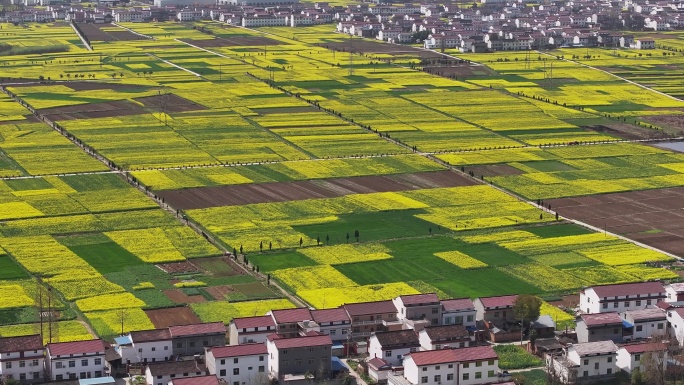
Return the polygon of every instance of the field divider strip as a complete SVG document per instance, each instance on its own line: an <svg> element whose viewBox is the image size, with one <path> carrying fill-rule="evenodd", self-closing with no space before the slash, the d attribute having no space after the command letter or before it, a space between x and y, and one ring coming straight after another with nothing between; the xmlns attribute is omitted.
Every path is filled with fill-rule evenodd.
<svg viewBox="0 0 684 385"><path fill-rule="evenodd" d="M111 24L128 31L129 32L139 36L144 37L151 40L157 40L156 38L151 36L140 33L133 30L129 28L123 26L114 22L111 23Z"/></svg>
<svg viewBox="0 0 684 385"><path fill-rule="evenodd" d="M69 24L71 27L80 39L83 44L87 50L92 51L93 51L93 48L92 47L85 38L79 31L76 27L74 22L73 22Z"/></svg>
<svg viewBox="0 0 684 385"><path fill-rule="evenodd" d="M163 59L152 53L147 53L147 55L163 62L174 67L189 73L199 78L200 78L207 80L203 76L193 71L176 64L164 59Z"/></svg>

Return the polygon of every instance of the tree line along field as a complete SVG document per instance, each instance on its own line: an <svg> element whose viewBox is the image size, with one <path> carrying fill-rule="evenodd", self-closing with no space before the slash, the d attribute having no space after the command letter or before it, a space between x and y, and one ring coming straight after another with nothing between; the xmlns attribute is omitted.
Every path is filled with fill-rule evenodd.
<svg viewBox="0 0 684 385"><path fill-rule="evenodd" d="M589 285L655 279L677 280L679 275L667 268L672 256L575 225L555 215L556 203L568 217L581 214L575 201L548 201L552 198L574 199L606 193L664 191L682 186L680 154L640 144L616 143L625 136L586 127L621 125L640 132L666 132L652 117L677 115L684 103L573 62L541 56L523 71L519 53L471 56L478 63L463 77L441 77L421 71L422 51L360 41L350 64L346 37L329 32L330 27L248 30L202 22L193 24L157 23L124 25L151 39L109 40L116 28L92 35L94 51L86 51L67 25L4 26L0 42L31 46L67 46L68 51L0 57L3 85L47 121L57 123L68 135L60 134L4 93L0 98L0 337L37 331L38 311L46 308L47 287L51 288L50 306L57 319L53 339L62 341L89 338L87 326L106 339L125 331L164 326L178 314L178 322L223 321L296 305L266 281L271 279L312 307L328 308L352 302L391 298L401 294L435 292L444 297L532 293L551 299ZM645 233L676 231L656 226L621 232L642 240ZM527 200L551 202L555 207L542 209L492 187L489 182ZM601 52L603 67L624 65L619 58ZM545 303L543 310L571 323L571 316ZM545 77L549 60L554 62L554 80ZM53 39L39 38L46 28L54 28ZM640 220L637 216L619 219L625 224ZM87 145L97 157L78 146Z"/></svg>

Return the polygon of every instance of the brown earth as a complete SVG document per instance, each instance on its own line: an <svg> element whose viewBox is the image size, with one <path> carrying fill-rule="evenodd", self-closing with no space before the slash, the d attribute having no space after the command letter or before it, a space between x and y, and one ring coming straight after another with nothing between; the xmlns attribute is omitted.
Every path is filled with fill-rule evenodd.
<svg viewBox="0 0 684 385"><path fill-rule="evenodd" d="M171 300L176 303L182 304L183 303L197 303L206 302L206 299L201 295L195 295L189 296L185 294L182 290L178 289L172 289L168 290L164 290L163 293Z"/></svg>
<svg viewBox="0 0 684 385"><path fill-rule="evenodd" d="M160 264L155 265L165 272L171 274L180 274L200 272L200 269L189 261L182 261L184 262L179 262Z"/></svg>
<svg viewBox="0 0 684 385"><path fill-rule="evenodd" d="M38 110L39 113L54 121L65 120L83 119L96 118L113 117L125 115L134 115L147 113L142 106L127 100L120 100L97 103L90 103L77 105L49 108Z"/></svg>
<svg viewBox="0 0 684 385"><path fill-rule="evenodd" d="M279 45L283 44L282 42L262 36L233 36L229 38L216 37L215 39L198 40L190 39L179 39L182 41L203 48L227 47L234 46L262 46Z"/></svg>
<svg viewBox="0 0 684 385"><path fill-rule="evenodd" d="M465 167L464 170L466 172L472 171L476 176L493 177L497 176L518 175L524 174L524 172L512 166L505 164L497 164L495 165L486 165L471 167Z"/></svg>
<svg viewBox="0 0 684 385"><path fill-rule="evenodd" d="M609 124L593 126L587 126L583 128L593 131L603 133L625 139L629 140L640 139L657 139L670 137L667 133L660 130L656 130L643 127L638 127L630 124L622 123L609 123Z"/></svg>
<svg viewBox="0 0 684 385"><path fill-rule="evenodd" d="M25 115L26 119L18 120L12 120L0 121L0 125L18 124L31 123L40 122L40 120L33 115Z"/></svg>
<svg viewBox="0 0 684 385"><path fill-rule="evenodd" d="M684 115L671 114L663 115L650 115L641 117L639 118L647 122L663 128L665 132L666 131L676 136L681 136L684 132ZM666 134L659 130L649 130L662 133L664 138L665 135Z"/></svg>
<svg viewBox="0 0 684 385"><path fill-rule="evenodd" d="M188 325L191 324L201 323L201 321L193 312L189 307L177 307L175 308L145 310L145 312L157 329L166 328L170 326Z"/></svg>
<svg viewBox="0 0 684 385"><path fill-rule="evenodd" d="M408 174L402 174L383 176L368 176L285 182L279 182L243 185L193 188L189 189L161 191L156 194L162 197L169 204L182 210L251 204L337 197L360 193L365 193L402 191L431 188L466 186L477 184L473 180L451 171L437 171Z"/></svg>
<svg viewBox="0 0 684 385"><path fill-rule="evenodd" d="M98 41L122 41L141 40L145 40L146 38L128 31L124 29L111 24L102 24L78 23L78 26L81 30L91 42ZM105 31L101 28L117 28L121 31Z"/></svg>
<svg viewBox="0 0 684 385"><path fill-rule="evenodd" d="M563 216L581 221L602 229L618 234L679 256L684 257L684 203L684 187L596 195L583 197L553 199L544 201L550 204L553 209Z"/></svg>
<svg viewBox="0 0 684 385"><path fill-rule="evenodd" d="M135 91L146 90L147 87L129 84L117 83L93 82L87 81L67 81L60 84L72 89L76 91L91 90L101 90L105 89L114 90L122 90Z"/></svg>
<svg viewBox="0 0 684 385"><path fill-rule="evenodd" d="M158 95L136 98L132 100L142 103L146 108L153 108L157 109L164 105L168 112L184 112L191 111L206 110L206 107L192 101L173 94L161 94L163 95Z"/></svg>
<svg viewBox="0 0 684 385"><path fill-rule="evenodd" d="M217 286L206 288L206 291L210 294L217 300L225 300L226 295L230 293L232 293L236 291L234 287L230 285L223 285L221 286Z"/></svg>

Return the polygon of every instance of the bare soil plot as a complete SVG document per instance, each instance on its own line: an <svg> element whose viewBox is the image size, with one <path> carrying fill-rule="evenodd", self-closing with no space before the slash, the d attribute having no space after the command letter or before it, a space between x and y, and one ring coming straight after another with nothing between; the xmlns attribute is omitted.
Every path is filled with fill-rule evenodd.
<svg viewBox="0 0 684 385"><path fill-rule="evenodd" d="M165 107L166 111L171 112L180 112L204 110L208 109L204 106L187 99L181 97L174 94L161 94L163 95L158 95L136 98L132 99L141 103L148 108L158 108Z"/></svg>
<svg viewBox="0 0 684 385"><path fill-rule="evenodd" d="M149 310L144 311L157 329L166 328L170 326L188 325L191 324L201 323L201 321L193 312L189 307L177 307L175 308Z"/></svg>
<svg viewBox="0 0 684 385"><path fill-rule="evenodd" d="M194 263L204 270L205 272L209 273L213 276L218 277L226 277L233 276L238 274L242 271L235 263L230 257L215 257L213 258L204 258L195 260Z"/></svg>
<svg viewBox="0 0 684 385"><path fill-rule="evenodd" d="M233 293L237 291L233 286L229 285L223 285L221 286L217 286L206 288L206 291L211 295L217 300L224 300L226 299L226 295Z"/></svg>
<svg viewBox="0 0 684 385"><path fill-rule="evenodd" d="M93 90L101 90L105 89L110 90L126 90L130 91L137 90L146 90L147 87L129 84L113 83L98 82L84 81L69 81L63 82L61 84L72 89L76 91Z"/></svg>
<svg viewBox="0 0 684 385"><path fill-rule="evenodd" d="M566 217L579 220L599 228L613 232L673 254L684 257L684 200L684 188L680 187L609 194L570 198L553 199L543 202L550 204L553 210Z"/></svg>
<svg viewBox="0 0 684 385"><path fill-rule="evenodd" d="M144 36L137 35L115 25L109 24L78 23L78 25L81 30L91 42L96 41L121 41L142 40L146 40ZM106 31L101 28L113 29L111 28L117 28L120 30L110 31Z"/></svg>
<svg viewBox="0 0 684 385"><path fill-rule="evenodd" d="M684 115L670 114L665 114L661 115L654 115L644 116L640 118L645 121L664 128L668 131L673 133L679 136L684 130ZM651 130L657 133L661 133L661 137L666 137L665 133L660 130Z"/></svg>
<svg viewBox="0 0 684 385"><path fill-rule="evenodd" d="M215 39L198 40L192 39L179 39L182 41L199 47L206 48L226 47L235 46L262 46L279 45L283 44L282 42L262 36L233 36L229 38L216 37Z"/></svg>
<svg viewBox="0 0 684 385"><path fill-rule="evenodd" d="M25 115L26 119L18 120L12 120L0 121L0 125L16 124L40 122L40 120L33 115Z"/></svg>
<svg viewBox="0 0 684 385"><path fill-rule="evenodd" d="M113 117L125 115L134 115L146 113L145 109L140 105L127 100L119 100L97 103L91 103L76 105L49 108L38 110L38 112L54 121L65 120L83 119L96 118Z"/></svg>
<svg viewBox="0 0 684 385"><path fill-rule="evenodd" d="M604 133L621 138L629 140L638 139L650 139L667 138L668 134L660 130L657 130L637 127L630 124L620 123L611 123L611 124L583 127L596 132ZM649 120L650 117L644 117L643 120ZM653 122L655 124L659 124L654 122Z"/></svg>
<svg viewBox="0 0 684 385"><path fill-rule="evenodd" d="M512 166L505 164L498 164L494 165L485 165L473 167L466 167L464 168L466 172L471 171L478 177L480 176L489 177L501 176L516 175L520 175L524 173L523 171L516 168Z"/></svg>
<svg viewBox="0 0 684 385"><path fill-rule="evenodd" d="M182 261L184 262L179 262L160 264L155 265L165 272L171 274L182 274L200 272L200 269L189 261Z"/></svg>
<svg viewBox="0 0 684 385"><path fill-rule="evenodd" d="M351 46L351 51L354 53L366 54L364 53L384 53L398 56L405 55L413 55L422 58L437 58L444 57L440 53L428 50L421 49L405 45L401 45L375 42L368 40L354 39L350 44L349 40L338 42L329 42L317 44L319 46L338 51L349 52Z"/></svg>
<svg viewBox="0 0 684 385"><path fill-rule="evenodd" d="M157 193L169 204L181 210L215 207L300 200L338 197L352 194L365 193L403 191L432 188L466 186L478 184L471 179L451 171L438 171L382 176L368 176L300 181L267 183L244 185L210 187L176 190L161 191Z"/></svg>
<svg viewBox="0 0 684 385"><path fill-rule="evenodd" d="M178 289L172 289L168 290L164 290L163 293L171 300L176 303L182 304L183 303L195 303L206 302L206 299L201 295L192 295L190 296L185 294L182 290Z"/></svg>

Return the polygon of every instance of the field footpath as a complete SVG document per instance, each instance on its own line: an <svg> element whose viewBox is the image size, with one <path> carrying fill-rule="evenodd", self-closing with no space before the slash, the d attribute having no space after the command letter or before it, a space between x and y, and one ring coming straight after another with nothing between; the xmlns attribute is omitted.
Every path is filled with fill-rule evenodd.
<svg viewBox="0 0 684 385"><path fill-rule="evenodd" d="M71 28L72 28L83 44L87 50L92 51L93 51L93 49L91 45L90 45L76 28L74 23L70 23Z"/></svg>
<svg viewBox="0 0 684 385"><path fill-rule="evenodd" d="M131 29L120 25L114 22L111 23L111 24L128 31L129 32L139 36L144 37L151 40L157 40L157 39L151 36L140 33L135 31Z"/></svg>
<svg viewBox="0 0 684 385"><path fill-rule="evenodd" d="M206 78L205 78L201 75L193 71L176 64L173 63L167 60L161 58L156 55L151 53L147 53L148 56L154 58L174 67L189 73L199 78L201 78L207 80Z"/></svg>

